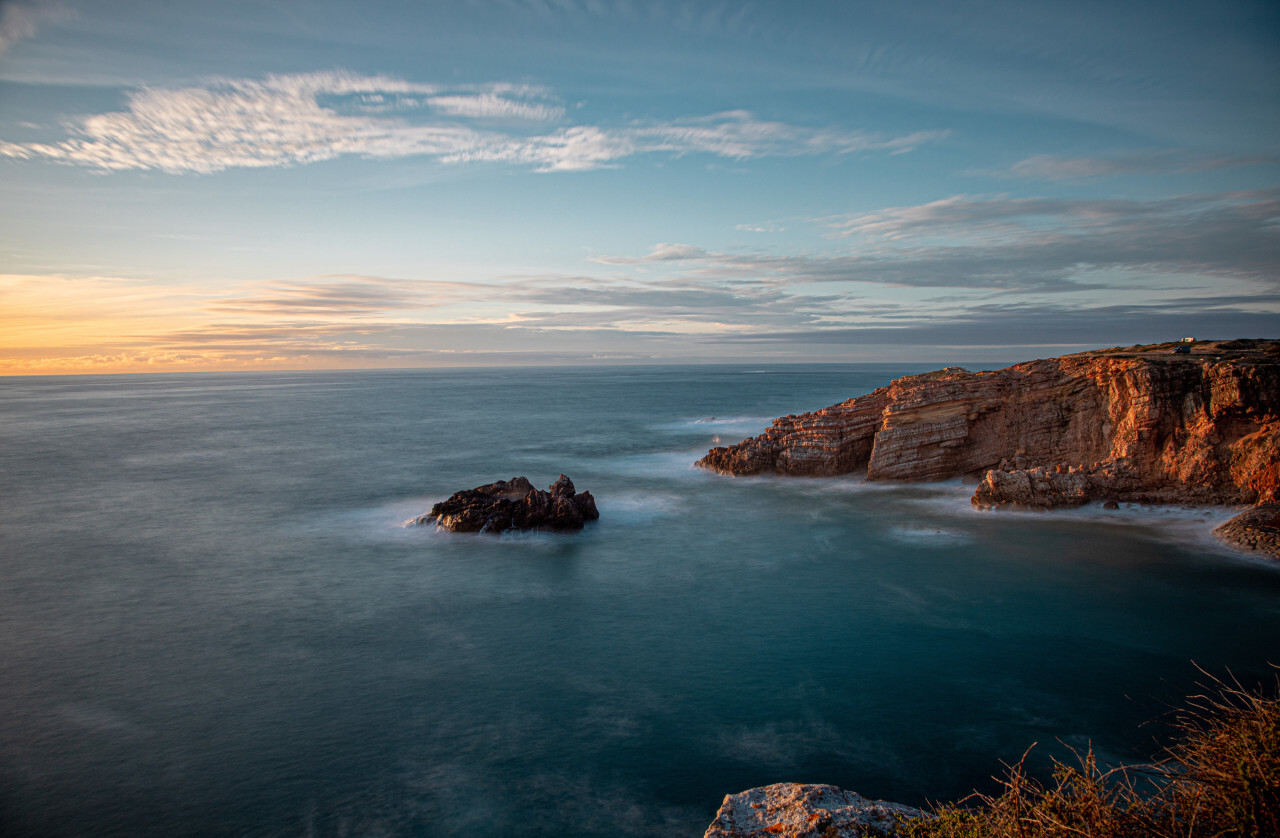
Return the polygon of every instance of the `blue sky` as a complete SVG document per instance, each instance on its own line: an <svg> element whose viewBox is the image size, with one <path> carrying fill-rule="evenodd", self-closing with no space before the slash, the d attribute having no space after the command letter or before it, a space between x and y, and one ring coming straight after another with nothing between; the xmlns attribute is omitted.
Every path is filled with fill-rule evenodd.
<svg viewBox="0 0 1280 838"><path fill-rule="evenodd" d="M1183 337L1280 336L1280 7L1273 3L698 3L631 0L479 0L471 3L3 1L0 16L0 373L708 361L1013 361L1087 348Z"/></svg>

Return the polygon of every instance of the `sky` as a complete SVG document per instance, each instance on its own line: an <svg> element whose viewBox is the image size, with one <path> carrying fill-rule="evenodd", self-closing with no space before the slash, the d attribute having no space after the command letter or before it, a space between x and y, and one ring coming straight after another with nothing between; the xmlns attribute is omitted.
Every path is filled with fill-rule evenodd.
<svg viewBox="0 0 1280 838"><path fill-rule="evenodd" d="M448 2L297 0L0 0L0 375L33 374L630 363L1019 361L1086 349L1183 338L1280 337L1280 4L1265 2L981 2L680 2L676 0L480 0Z"/></svg>

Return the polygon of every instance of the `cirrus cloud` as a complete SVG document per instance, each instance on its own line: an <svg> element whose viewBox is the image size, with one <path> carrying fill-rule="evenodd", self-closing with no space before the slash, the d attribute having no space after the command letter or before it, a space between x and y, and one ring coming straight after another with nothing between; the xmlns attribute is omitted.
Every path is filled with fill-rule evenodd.
<svg viewBox="0 0 1280 838"><path fill-rule="evenodd" d="M173 174L208 174L232 168L267 168L309 164L346 156L387 159L422 156L448 164L495 162L531 166L540 172L580 171L612 166L638 154L708 154L731 159L872 152L901 153L946 136L947 131L919 131L900 136L809 128L762 120L743 110L670 121L632 122L622 126L566 125L550 131L529 130L528 126L562 119L566 111L539 88L506 84L449 88L383 76L363 76L333 71L246 79L218 79L202 86L144 88L128 94L126 110L93 115L70 122L67 139L51 142L0 142L0 156L21 159L43 159L100 171L157 170Z"/></svg>
<svg viewBox="0 0 1280 838"><path fill-rule="evenodd" d="M0 7L0 55L7 51L13 44L23 39L33 37L37 33L41 20L68 16L72 13L56 0L27 0L27 2L17 2L11 0Z"/></svg>
<svg viewBox="0 0 1280 838"><path fill-rule="evenodd" d="M1071 157L1046 154L1033 155L1017 162L1005 169L971 169L966 174L1016 179L1055 181L1062 180L1079 180L1128 175L1150 175L1197 172L1221 169L1275 165L1280 162L1280 155L1211 155L1169 151L1153 150L1112 155Z"/></svg>

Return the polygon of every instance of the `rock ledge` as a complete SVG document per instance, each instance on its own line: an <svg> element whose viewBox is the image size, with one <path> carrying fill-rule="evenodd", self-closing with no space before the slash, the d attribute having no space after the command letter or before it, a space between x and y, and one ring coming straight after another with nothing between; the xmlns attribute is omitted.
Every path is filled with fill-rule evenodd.
<svg viewBox="0 0 1280 838"><path fill-rule="evenodd" d="M779 783L726 796L714 820L704 834L704 838L857 838L895 835L899 820L927 817L920 810L900 804L866 798L831 785Z"/></svg>
<svg viewBox="0 0 1280 838"><path fill-rule="evenodd" d="M1215 534L1228 543L1242 549L1256 551L1272 558L1280 559L1280 504L1262 504L1235 517L1215 529Z"/></svg>

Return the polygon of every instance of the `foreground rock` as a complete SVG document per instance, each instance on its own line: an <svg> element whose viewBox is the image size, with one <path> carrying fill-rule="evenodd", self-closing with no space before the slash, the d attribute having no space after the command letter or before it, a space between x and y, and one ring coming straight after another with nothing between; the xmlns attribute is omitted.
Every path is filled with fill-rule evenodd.
<svg viewBox="0 0 1280 838"><path fill-rule="evenodd" d="M907 482L974 476L983 479L972 500L979 507L1015 504L1043 508L1080 505L1093 500L1207 504L1242 504L1277 500L1280 484L1280 340L1198 341L1187 354L1174 354L1172 344L1089 352L1020 364L997 371L973 373L957 367L899 379L876 391L818 411L779 418L762 434L733 446L712 449L697 465L727 474L837 475L866 469L868 480Z"/></svg>
<svg viewBox="0 0 1280 838"><path fill-rule="evenodd" d="M499 533L509 530L536 530L573 531L582 529L586 521L599 519L599 515L591 492L576 493L573 482L562 474L546 491L538 490L523 476L457 492L448 499L434 505L430 512L411 520L410 524L421 525L433 523L442 528L457 532L480 532Z"/></svg>
<svg viewBox="0 0 1280 838"><path fill-rule="evenodd" d="M1280 504L1271 503L1258 506L1239 515L1217 528L1214 532L1225 541L1241 549L1256 551L1272 558L1280 559Z"/></svg>
<svg viewBox="0 0 1280 838"><path fill-rule="evenodd" d="M704 838L853 838L894 835L900 818L919 818L925 816L920 810L894 803L868 800L855 793L829 785L781 783L726 796L715 819L705 832Z"/></svg>

